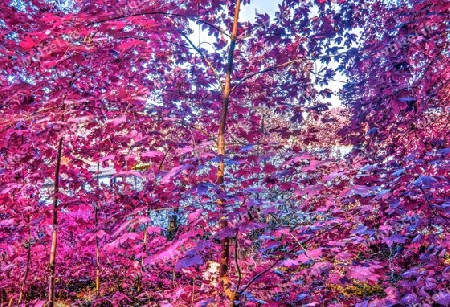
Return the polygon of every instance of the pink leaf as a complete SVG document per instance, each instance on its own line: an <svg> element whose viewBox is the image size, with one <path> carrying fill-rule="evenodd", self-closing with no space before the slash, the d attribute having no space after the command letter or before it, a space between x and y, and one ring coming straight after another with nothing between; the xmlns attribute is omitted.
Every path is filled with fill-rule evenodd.
<svg viewBox="0 0 450 307"><path fill-rule="evenodd" d="M312 260L311 259L310 257L309 257L305 254L301 254L295 259L302 263L306 263Z"/></svg>
<svg viewBox="0 0 450 307"><path fill-rule="evenodd" d="M150 158L156 157L164 155L162 152L158 151L148 151L143 153L142 152L141 157Z"/></svg>
<svg viewBox="0 0 450 307"><path fill-rule="evenodd" d="M374 273L374 269L381 268L381 266L351 266L347 272L347 277L350 278L356 279L363 282L370 281L372 281L377 282L379 277L381 277L379 275Z"/></svg>
<svg viewBox="0 0 450 307"><path fill-rule="evenodd" d="M297 266L299 262L299 261L291 259L287 259L283 261L279 264L282 266L290 267L293 266Z"/></svg>
<svg viewBox="0 0 450 307"><path fill-rule="evenodd" d="M106 155L108 156L102 157L99 161L99 162L103 162L107 160L113 160L115 159L115 155L113 154L109 155Z"/></svg>
<svg viewBox="0 0 450 307"><path fill-rule="evenodd" d="M133 48L139 46L146 46L146 42L141 40L133 39L131 39L117 46L117 50L121 51L125 51L131 48Z"/></svg>
<svg viewBox="0 0 450 307"><path fill-rule="evenodd" d="M333 267L333 264L329 262L325 261L323 262L318 262L314 264L311 268L311 272L313 275L320 276L320 275L328 273Z"/></svg>
<svg viewBox="0 0 450 307"><path fill-rule="evenodd" d="M322 248L316 248L318 249L309 250L311 251L306 251L306 255L311 258L314 259L320 258L322 255Z"/></svg>
<svg viewBox="0 0 450 307"><path fill-rule="evenodd" d="M161 228L154 226L148 226L147 229L147 231L149 234L154 233L159 233L157 234L161 233Z"/></svg>
<svg viewBox="0 0 450 307"><path fill-rule="evenodd" d="M36 42L29 36L26 36L19 44L21 48L25 51L27 51L40 44Z"/></svg>
<svg viewBox="0 0 450 307"><path fill-rule="evenodd" d="M156 262L163 260L172 259L178 255L179 255L179 253L178 248L186 242L187 238L183 238L178 240L164 249L162 252L155 254L147 258L144 262L146 265L155 263Z"/></svg>
<svg viewBox="0 0 450 307"><path fill-rule="evenodd" d="M5 220L1 220L0 222L0 226L10 226L14 224L14 219L7 219Z"/></svg>
<svg viewBox="0 0 450 307"><path fill-rule="evenodd" d="M34 306L35 307L42 307L48 302L44 300L42 300L37 302L36 302Z"/></svg>
<svg viewBox="0 0 450 307"><path fill-rule="evenodd" d="M191 223L197 220L201 215L203 211L203 209L197 209L196 211L189 214L188 217L188 221Z"/></svg>
<svg viewBox="0 0 450 307"><path fill-rule="evenodd" d="M122 115L122 116L116 118L110 119L107 120L106 123L111 123L115 126L116 126L122 123L126 122L126 115Z"/></svg>

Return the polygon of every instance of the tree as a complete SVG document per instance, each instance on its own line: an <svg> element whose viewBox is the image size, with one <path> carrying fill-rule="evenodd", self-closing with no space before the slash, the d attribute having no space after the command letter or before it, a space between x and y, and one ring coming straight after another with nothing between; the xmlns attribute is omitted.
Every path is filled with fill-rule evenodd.
<svg viewBox="0 0 450 307"><path fill-rule="evenodd" d="M70 8L39 1L1 3L0 26L2 45L0 148L1 247L0 302L52 305L59 301L75 304L186 306L190 305L273 306L374 304L448 304L448 213L447 135L440 137L448 124L447 105L447 4L414 3L398 7L379 2L361 6L359 2L310 1L303 3L282 0L274 20L266 14L256 14L256 20L241 22L238 17L240 2L200 1L118 1L72 2ZM347 108L341 112L329 111L327 83L335 77L336 69L350 80L340 94ZM356 148L344 159L331 155L330 148L352 142ZM199 25L213 48L193 42L191 26ZM392 35L411 43L385 48ZM428 26L423 39L411 35ZM353 44L361 28L360 45ZM338 129L344 138L336 142ZM48 267L51 252L56 256ZM324 68L313 69L320 62Z"/></svg>

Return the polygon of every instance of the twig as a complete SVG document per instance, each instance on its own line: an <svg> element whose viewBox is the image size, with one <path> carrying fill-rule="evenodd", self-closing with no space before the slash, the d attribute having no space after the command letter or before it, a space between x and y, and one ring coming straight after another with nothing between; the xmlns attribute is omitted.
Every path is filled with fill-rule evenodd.
<svg viewBox="0 0 450 307"><path fill-rule="evenodd" d="M186 40L191 46L200 56L204 62L205 62L212 71L216 78L219 84L221 90L223 87L223 85L220 79L220 77L217 71L212 64L201 51L190 39L185 33L180 30L178 30L178 31L182 37L186 39ZM169 17L168 17L172 24L176 27L174 20Z"/></svg>
<svg viewBox="0 0 450 307"><path fill-rule="evenodd" d="M242 278L242 273L240 267L238 263L238 232L236 233L235 242L235 263L238 275L238 280L236 288L236 293L240 292L239 291L240 286Z"/></svg>
<svg viewBox="0 0 450 307"><path fill-rule="evenodd" d="M300 61L298 60L292 60L294 61L289 61L285 63L269 67L254 73L252 73L248 75L243 78L232 88L231 92L232 92L246 81L251 78L257 75L272 71L273 70L298 62Z"/></svg>

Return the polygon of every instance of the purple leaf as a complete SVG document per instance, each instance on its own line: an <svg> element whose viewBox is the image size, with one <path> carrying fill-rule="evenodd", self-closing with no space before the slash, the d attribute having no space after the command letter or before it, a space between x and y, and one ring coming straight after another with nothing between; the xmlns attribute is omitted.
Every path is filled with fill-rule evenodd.
<svg viewBox="0 0 450 307"><path fill-rule="evenodd" d="M196 211L189 214L188 217L188 221L191 223L197 220L201 215L203 211L203 209L197 209Z"/></svg>
<svg viewBox="0 0 450 307"><path fill-rule="evenodd" d="M195 254L196 255L189 255L183 258L176 263L175 268L178 271L185 268L190 267L197 265L201 265L203 264L203 260L199 255Z"/></svg>
<svg viewBox="0 0 450 307"><path fill-rule="evenodd" d="M416 98L410 97L402 97L397 99L400 101L403 102L412 102L416 101Z"/></svg>
<svg viewBox="0 0 450 307"><path fill-rule="evenodd" d="M435 302L443 306L450 306L450 292L440 292L435 294L434 294L432 298L433 298L434 302Z"/></svg>
<svg viewBox="0 0 450 307"><path fill-rule="evenodd" d="M181 165L173 167L162 179L161 183L167 184L168 182L169 184L172 179L172 178L180 173L185 170L189 168L191 166L188 164L184 164L186 165Z"/></svg>
<svg viewBox="0 0 450 307"><path fill-rule="evenodd" d="M408 294L404 296L400 299L400 302L409 306L419 303L419 302L418 298L416 294Z"/></svg>
<svg viewBox="0 0 450 307"><path fill-rule="evenodd" d="M416 180L414 181L414 185L417 187L421 188L425 188L427 189L432 187L436 185L438 181L433 177L431 176L421 176Z"/></svg>
<svg viewBox="0 0 450 307"><path fill-rule="evenodd" d="M402 236L397 234L395 234L383 239L383 242L387 244L390 247L394 244L392 243L403 244L405 243L405 237Z"/></svg>

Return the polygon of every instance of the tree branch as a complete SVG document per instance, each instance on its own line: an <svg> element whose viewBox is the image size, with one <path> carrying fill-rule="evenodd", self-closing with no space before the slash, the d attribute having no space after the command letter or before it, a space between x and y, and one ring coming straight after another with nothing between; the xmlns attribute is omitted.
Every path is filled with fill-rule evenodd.
<svg viewBox="0 0 450 307"><path fill-rule="evenodd" d="M240 267L238 263L238 233L236 233L235 242L235 262L236 268L238 275L238 279L236 289L236 294L237 292L238 294L241 283L242 277L242 273Z"/></svg>
<svg viewBox="0 0 450 307"><path fill-rule="evenodd" d="M232 92L246 81L251 78L257 75L258 75L275 70L275 69L290 65L291 64L298 62L300 61L298 60L293 60L285 63L269 67L254 73L252 73L248 75L243 78L232 88L231 92Z"/></svg>
<svg viewBox="0 0 450 307"><path fill-rule="evenodd" d="M212 71L216 78L218 83L219 83L220 89L223 89L223 85L220 79L220 77L217 71L212 64L201 51L190 39L185 33L180 30L178 30L178 31L182 37L186 39L187 41L195 51L199 54L202 59ZM176 28L176 25L174 21L169 16L169 19Z"/></svg>

